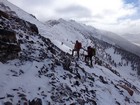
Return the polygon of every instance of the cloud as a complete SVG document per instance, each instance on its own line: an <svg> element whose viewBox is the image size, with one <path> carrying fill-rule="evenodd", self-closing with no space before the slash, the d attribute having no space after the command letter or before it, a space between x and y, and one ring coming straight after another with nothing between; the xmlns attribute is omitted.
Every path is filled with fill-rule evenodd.
<svg viewBox="0 0 140 105"><path fill-rule="evenodd" d="M49 5L55 1L57 0L52 0L54 1L50 0L19 0L22 1L22 5L25 6L33 6L31 7L40 6L44 6L45 4L45 6Z"/></svg>
<svg viewBox="0 0 140 105"><path fill-rule="evenodd" d="M47 21L47 19L56 19L60 18L69 19L73 19L82 23L91 25L100 29L109 30L115 32L126 32L126 30L131 30L132 33L132 31L131 27L133 26L134 27L133 30L140 33L139 29L137 28L136 27L139 26L140 22L139 20L140 18L139 11L140 13L140 0L139 1L137 0L132 1L128 0L7 0L17 5L26 11L36 16L39 20L43 21Z"/></svg>
<svg viewBox="0 0 140 105"><path fill-rule="evenodd" d="M91 11L88 9L79 5L71 5L69 6L64 8L58 9L56 11L57 14L59 14L73 18L72 17L78 18L89 17L91 17L92 16Z"/></svg>

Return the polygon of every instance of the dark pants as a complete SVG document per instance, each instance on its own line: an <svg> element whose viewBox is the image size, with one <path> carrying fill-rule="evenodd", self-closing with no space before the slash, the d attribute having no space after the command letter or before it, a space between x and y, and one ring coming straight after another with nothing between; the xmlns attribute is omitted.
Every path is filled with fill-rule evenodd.
<svg viewBox="0 0 140 105"><path fill-rule="evenodd" d="M88 55L85 55L85 61L86 63L88 58L88 62L90 59L90 64L92 67L92 56Z"/></svg>
<svg viewBox="0 0 140 105"><path fill-rule="evenodd" d="M74 53L75 50L77 53L78 59L79 57L79 51L81 51L77 49L73 49L72 52L72 57Z"/></svg>

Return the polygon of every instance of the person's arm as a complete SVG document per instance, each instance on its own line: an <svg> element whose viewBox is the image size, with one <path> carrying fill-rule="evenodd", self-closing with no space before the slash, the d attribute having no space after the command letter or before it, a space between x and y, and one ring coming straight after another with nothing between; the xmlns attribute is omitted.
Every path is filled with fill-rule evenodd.
<svg viewBox="0 0 140 105"><path fill-rule="evenodd" d="M82 47L81 49L83 49L84 51L88 51L86 49Z"/></svg>

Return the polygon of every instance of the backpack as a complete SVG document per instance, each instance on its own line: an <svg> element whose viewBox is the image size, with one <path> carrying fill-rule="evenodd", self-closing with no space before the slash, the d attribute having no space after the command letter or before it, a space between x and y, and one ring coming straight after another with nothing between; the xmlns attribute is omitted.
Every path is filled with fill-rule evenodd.
<svg viewBox="0 0 140 105"><path fill-rule="evenodd" d="M93 56L97 55L96 54L96 49L94 48L92 48L93 52Z"/></svg>
<svg viewBox="0 0 140 105"><path fill-rule="evenodd" d="M88 55L93 56L97 55L96 54L96 49L94 48L88 47Z"/></svg>

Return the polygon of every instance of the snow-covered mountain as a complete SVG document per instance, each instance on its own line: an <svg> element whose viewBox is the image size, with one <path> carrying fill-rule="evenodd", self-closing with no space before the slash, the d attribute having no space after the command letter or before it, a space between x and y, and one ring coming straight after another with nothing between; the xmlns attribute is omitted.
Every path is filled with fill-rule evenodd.
<svg viewBox="0 0 140 105"><path fill-rule="evenodd" d="M5 49L0 52L1 53L6 50L6 53L15 57L0 56L0 105L32 105L28 103L35 98L35 101L41 103L37 105L139 105L140 103L140 87L138 75L140 66L139 62L140 58L136 55L130 52L128 52L128 48L125 50L121 40L119 46L118 38L113 39L114 37L107 36L107 32L98 30L92 27L77 23L73 20L69 21L66 21L62 19L56 20L51 20L44 24L39 21L33 16L29 14L5 0L0 0L0 36L1 49L5 48ZM97 51L96 62L93 67L89 67L84 61L84 56L80 54L80 58L81 59L77 60L70 55L73 44L77 39L81 41L83 45L83 47L87 47L89 45L94 45ZM15 55L6 47L11 45L15 45L20 48ZM11 38L7 33L15 33ZM6 39L1 35L7 35ZM86 52L81 50L81 54ZM10 48L11 51L15 51L14 49ZM15 41L10 41L12 39Z"/></svg>
<svg viewBox="0 0 140 105"><path fill-rule="evenodd" d="M56 40L60 40L61 42L61 40L69 46L72 47L69 45L68 38L70 42L71 41L74 41L73 38L76 40L77 39L81 41L83 43L87 45L87 40L86 42L85 37L87 38L88 37L94 37L100 40L102 40L116 46L118 46L123 49L125 49L125 50L133 53L139 56L140 56L140 50L139 46L137 46L134 44L133 44L125 39L126 38L121 37L118 35L117 34L106 31L100 30L93 27L84 25L76 22L72 20L70 21L66 21L62 19L58 19L60 20L51 20L47 22L46 23L47 28L50 33L53 33L54 36L59 36L54 38L56 38ZM63 36L65 35L66 37Z"/></svg>

